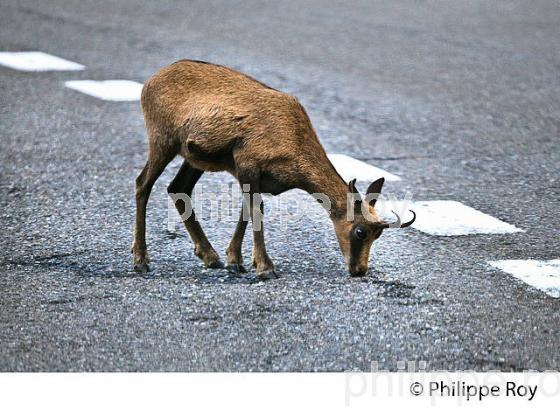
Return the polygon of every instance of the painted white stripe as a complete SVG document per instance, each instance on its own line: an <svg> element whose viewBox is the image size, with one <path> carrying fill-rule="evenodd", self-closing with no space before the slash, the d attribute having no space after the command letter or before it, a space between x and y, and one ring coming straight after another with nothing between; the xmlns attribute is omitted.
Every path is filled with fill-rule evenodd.
<svg viewBox="0 0 560 410"><path fill-rule="evenodd" d="M363 181L372 182L379 178L383 177L388 181L399 181L401 178L384 170L371 165L364 162L343 154L327 154L336 169L345 181L349 181L355 178L359 181Z"/></svg>
<svg viewBox="0 0 560 410"><path fill-rule="evenodd" d="M0 52L0 65L2 65L17 70L31 72L56 71L79 71L85 68L83 65L54 56L41 52Z"/></svg>
<svg viewBox="0 0 560 410"><path fill-rule="evenodd" d="M515 277L555 298L560 298L560 259L546 261L536 260L511 260L489 261L488 263L492 266L508 273Z"/></svg>
<svg viewBox="0 0 560 410"><path fill-rule="evenodd" d="M412 227L430 235L443 236L454 236L476 234L501 234L523 232L523 230L489 215L483 213L456 201L438 200L434 201L420 201L407 204L405 202L389 201L380 201L379 208L381 215L385 218L389 219L391 214L390 211L393 210L399 214L404 221L408 220L412 216L408 211L409 208L416 212L417 218Z"/></svg>
<svg viewBox="0 0 560 410"><path fill-rule="evenodd" d="M75 81L66 81L65 83L66 87L70 88L94 97L108 101L136 101L140 99L142 89L143 85L134 81L124 80L110 80L104 81L82 80Z"/></svg>

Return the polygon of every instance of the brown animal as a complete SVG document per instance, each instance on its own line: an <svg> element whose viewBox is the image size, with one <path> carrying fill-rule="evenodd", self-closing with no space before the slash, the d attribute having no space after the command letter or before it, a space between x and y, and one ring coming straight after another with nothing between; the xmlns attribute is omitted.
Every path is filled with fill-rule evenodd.
<svg viewBox="0 0 560 410"><path fill-rule="evenodd" d="M369 199L364 201L360 199L353 181L347 184L332 165L316 135L304 109L294 97L271 88L246 75L225 67L200 61L182 60L162 69L147 81L142 91L141 102L147 128L149 151L146 165L136 180L136 224L132 248L135 270L145 272L149 262L145 239L145 221L147 201L154 183L171 160L180 154L185 160L168 188L168 193L181 193L190 196L196 183L205 171L227 171L250 191L244 198L240 219L227 249L226 267L233 272L244 272L241 247L250 214L254 234L253 261L258 277L263 279L275 277L274 266L266 251L261 219L256 217L263 212L260 193L276 195L295 187L312 194L321 192L329 202L330 216L348 269L352 275L363 275L367 271L370 246L390 224L381 221L374 208L376 196L380 193L384 180L380 179L372 183L367 190ZM192 212L184 222L195 246L195 254L210 268L224 267ZM176 202L177 209L182 216L186 208L193 209L189 200ZM347 215L351 207L355 213L353 220L348 220ZM411 221L399 226L406 227L414 223L415 215Z"/></svg>

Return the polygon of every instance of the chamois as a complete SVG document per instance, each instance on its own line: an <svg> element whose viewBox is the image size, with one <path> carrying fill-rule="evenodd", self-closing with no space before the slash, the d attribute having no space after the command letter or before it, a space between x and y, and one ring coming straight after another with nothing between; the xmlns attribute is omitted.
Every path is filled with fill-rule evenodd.
<svg viewBox="0 0 560 410"><path fill-rule="evenodd" d="M168 188L170 194L185 193L189 200L174 202L178 211L182 216L187 208L192 209L190 199L194 186L205 171L226 171L233 175L248 192L243 201L241 214L235 231L226 251L226 269L237 273L244 272L241 248L249 217L251 218L254 238L252 259L258 278L265 279L276 277L273 263L266 252L262 220L263 206L260 193L279 194L290 189L299 188L311 194L321 193L327 200L330 217L348 270L354 277L366 274L371 245L381 234L383 229L395 226L381 220L374 208L376 197L381 191L385 179L379 179L368 186L366 199L362 199L355 187L355 180L346 183L335 169L318 139L306 112L300 103L292 96L269 87L246 75L226 67L200 61L182 60L160 70L145 83L141 96L149 147L147 162L136 180L136 221L132 249L135 271L145 272L150 269L145 237L145 223L147 202L154 183L171 160L180 154L184 159L183 164ZM194 244L194 252L210 269L224 267L192 211L183 222ZM412 220L401 225L398 218L396 226L409 227L415 220L415 213ZM346 218L352 206L354 218Z"/></svg>

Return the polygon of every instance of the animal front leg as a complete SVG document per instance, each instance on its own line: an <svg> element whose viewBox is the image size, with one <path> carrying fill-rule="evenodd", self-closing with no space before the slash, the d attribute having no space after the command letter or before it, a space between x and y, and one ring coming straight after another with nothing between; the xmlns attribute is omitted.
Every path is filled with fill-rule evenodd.
<svg viewBox="0 0 560 410"><path fill-rule="evenodd" d="M238 274L241 273L246 273L246 269L243 265L242 248L242 244L249 218L246 215L244 202L243 201L238 222L235 231L226 251L227 261L226 267L229 272Z"/></svg>
<svg viewBox="0 0 560 410"><path fill-rule="evenodd" d="M269 279L278 277L274 270L274 266L267 253L265 245L263 224L264 208L261 195L256 184L252 183L250 185L249 194L244 193L244 201L251 218L253 231L253 265L256 269L258 279Z"/></svg>

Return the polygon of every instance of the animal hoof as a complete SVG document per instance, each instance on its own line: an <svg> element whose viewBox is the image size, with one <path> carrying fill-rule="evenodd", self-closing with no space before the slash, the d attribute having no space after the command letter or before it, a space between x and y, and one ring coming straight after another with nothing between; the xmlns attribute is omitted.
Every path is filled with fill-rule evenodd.
<svg viewBox="0 0 560 410"><path fill-rule="evenodd" d="M138 264L134 264L134 270L135 272L144 274L150 271L150 268L148 264L146 263L140 263Z"/></svg>
<svg viewBox="0 0 560 410"><path fill-rule="evenodd" d="M219 260L217 260L215 261L211 262L205 266L208 268L213 269L219 269L224 268L224 264Z"/></svg>
<svg viewBox="0 0 560 410"><path fill-rule="evenodd" d="M273 270L268 270L270 271L257 272L257 279L261 280L278 279L279 277L277 273Z"/></svg>
<svg viewBox="0 0 560 410"><path fill-rule="evenodd" d="M226 268L230 273L235 274L239 274L246 273L247 271L245 267L243 265L239 264L229 264L225 266L227 267Z"/></svg>

